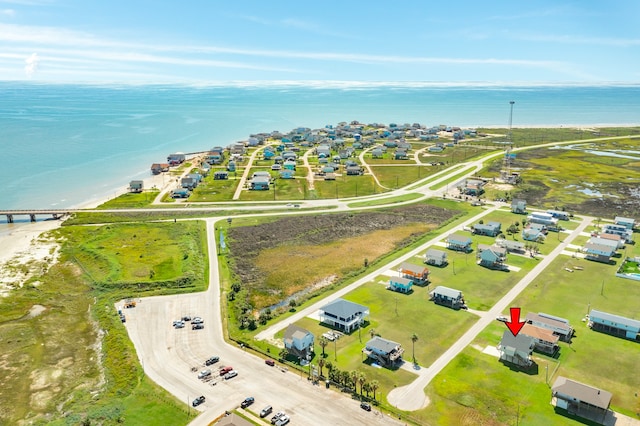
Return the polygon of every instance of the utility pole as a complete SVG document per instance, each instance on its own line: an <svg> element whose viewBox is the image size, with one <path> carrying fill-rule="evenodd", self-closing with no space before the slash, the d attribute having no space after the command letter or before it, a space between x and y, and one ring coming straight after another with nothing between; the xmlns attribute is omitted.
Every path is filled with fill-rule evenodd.
<svg viewBox="0 0 640 426"><path fill-rule="evenodd" d="M515 101L511 101L509 102L510 106L509 126L509 131L508 135L509 141L513 146L512 139L512 126L513 110L513 106L515 103Z"/></svg>

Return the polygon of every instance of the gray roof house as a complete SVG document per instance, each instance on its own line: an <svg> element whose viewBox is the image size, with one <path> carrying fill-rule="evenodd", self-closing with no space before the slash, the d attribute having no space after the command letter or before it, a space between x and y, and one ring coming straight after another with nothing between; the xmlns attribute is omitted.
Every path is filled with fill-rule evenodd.
<svg viewBox="0 0 640 426"><path fill-rule="evenodd" d="M402 362L402 357L404 350L400 344L377 336L367 342L365 348L361 351L371 360L385 367L393 366Z"/></svg>
<svg viewBox="0 0 640 426"><path fill-rule="evenodd" d="M447 248L453 250L466 252L470 252L472 249L471 244L472 246L472 239L468 236L457 233L449 235L446 239Z"/></svg>
<svg viewBox="0 0 640 426"><path fill-rule="evenodd" d="M533 366L534 362L531 357L535 346L534 338L520 333L515 337L510 330L505 330L501 341L499 345L500 357L500 361L506 362L518 366L518 367L529 368Z"/></svg>
<svg viewBox="0 0 640 426"><path fill-rule="evenodd" d="M433 249L429 248L425 254L424 259L424 263L431 265L438 266L443 266L447 264L447 253L443 251L437 249Z"/></svg>
<svg viewBox="0 0 640 426"><path fill-rule="evenodd" d="M129 187L129 191L135 193L139 193L143 191L144 184L144 180L131 180L130 183Z"/></svg>
<svg viewBox="0 0 640 426"><path fill-rule="evenodd" d="M365 321L369 314L369 308L343 299L337 299L320 308L319 313L320 322L348 333L356 329Z"/></svg>
<svg viewBox="0 0 640 426"><path fill-rule="evenodd" d="M461 291L443 286L438 286L430 292L430 299L434 301L434 303L441 305L450 307L454 309L459 309L465 306L465 301L463 295Z"/></svg>
<svg viewBox="0 0 640 426"><path fill-rule="evenodd" d="M473 225L473 229L474 233L480 235L484 235L494 237L501 233L501 222L490 221L486 223L480 223Z"/></svg>
<svg viewBox="0 0 640 426"><path fill-rule="evenodd" d="M590 386L579 382L574 381L562 376L558 376L552 387L552 404L556 407L566 410L569 414L573 415L603 424L608 413L612 396L610 392L596 388Z"/></svg>
<svg viewBox="0 0 640 426"><path fill-rule="evenodd" d="M513 199L511 205L511 210L513 213L520 214L525 214L527 213L526 208L526 200L520 199Z"/></svg>
<svg viewBox="0 0 640 426"><path fill-rule="evenodd" d="M285 347L288 353L302 359L307 359L313 351L314 343L314 337L312 333L307 330L293 324L290 324L285 330L283 339Z"/></svg>

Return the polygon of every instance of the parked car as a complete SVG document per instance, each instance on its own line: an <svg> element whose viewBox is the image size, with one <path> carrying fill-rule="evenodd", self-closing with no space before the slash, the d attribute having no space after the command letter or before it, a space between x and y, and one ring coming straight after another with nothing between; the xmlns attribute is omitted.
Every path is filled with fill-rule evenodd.
<svg viewBox="0 0 640 426"><path fill-rule="evenodd" d="M194 317L191 321L192 324L200 324L204 323L204 320L200 317Z"/></svg>
<svg viewBox="0 0 640 426"><path fill-rule="evenodd" d="M191 321L191 317L187 315L185 317L184 315L181 319L182 321L187 322Z"/></svg>
<svg viewBox="0 0 640 426"><path fill-rule="evenodd" d="M262 409L260 413L260 417L263 418L270 414L272 411L272 406L268 405Z"/></svg>
<svg viewBox="0 0 640 426"><path fill-rule="evenodd" d="M200 323L196 323L198 324L192 324L192 330L197 330L202 329L204 328L204 324Z"/></svg>
<svg viewBox="0 0 640 426"><path fill-rule="evenodd" d="M510 319L509 318L503 315L501 315L497 317L496 320L502 322L506 322Z"/></svg>
<svg viewBox="0 0 640 426"><path fill-rule="evenodd" d="M275 365L275 361L272 359L266 359L265 361L265 365L266 364L270 366L274 366Z"/></svg>
<svg viewBox="0 0 640 426"><path fill-rule="evenodd" d="M193 400L192 405L194 407L195 407L205 402L205 396L200 396Z"/></svg>
<svg viewBox="0 0 640 426"><path fill-rule="evenodd" d="M361 408L367 411L371 411L371 405L367 402L362 401L360 405Z"/></svg>
<svg viewBox="0 0 640 426"><path fill-rule="evenodd" d="M231 379L232 378L237 376L238 374L238 372L234 370L231 370L231 371L226 374L225 373L224 379L227 380Z"/></svg>
<svg viewBox="0 0 640 426"><path fill-rule="evenodd" d="M275 426L283 426L289 423L290 422L290 418L286 415L283 416L275 422Z"/></svg>
<svg viewBox="0 0 640 426"><path fill-rule="evenodd" d="M209 369L205 369L207 370L203 370L197 375L198 379L202 379L207 377L210 376L211 376L211 370Z"/></svg>
<svg viewBox="0 0 640 426"><path fill-rule="evenodd" d="M285 413L281 411L279 412L277 412L271 419L271 423L274 424L282 417L285 416Z"/></svg>
<svg viewBox="0 0 640 426"><path fill-rule="evenodd" d="M245 408L249 406L255 402L255 401L254 397L248 397L244 399L241 404L241 408Z"/></svg>
<svg viewBox="0 0 640 426"><path fill-rule="evenodd" d="M232 366L225 366L220 369L220 376L224 376L225 375L234 369L233 368Z"/></svg>
<svg viewBox="0 0 640 426"><path fill-rule="evenodd" d="M174 321L173 323L173 327L177 329L178 328L183 328L185 327L185 323L182 321Z"/></svg>
<svg viewBox="0 0 640 426"><path fill-rule="evenodd" d="M208 365L212 365L220 361L218 356L213 356L211 357L205 361L205 365L210 366Z"/></svg>

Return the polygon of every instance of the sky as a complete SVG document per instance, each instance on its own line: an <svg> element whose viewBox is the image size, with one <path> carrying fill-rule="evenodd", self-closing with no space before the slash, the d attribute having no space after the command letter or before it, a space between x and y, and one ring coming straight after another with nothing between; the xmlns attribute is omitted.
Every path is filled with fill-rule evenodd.
<svg viewBox="0 0 640 426"><path fill-rule="evenodd" d="M381 82L543 84L571 83L584 84L637 84L640 80L640 0L528 1L459 1L395 0L390 2L350 0L297 1L281 0L183 0L0 0L0 81L145 84L159 83L212 84L223 82Z"/></svg>

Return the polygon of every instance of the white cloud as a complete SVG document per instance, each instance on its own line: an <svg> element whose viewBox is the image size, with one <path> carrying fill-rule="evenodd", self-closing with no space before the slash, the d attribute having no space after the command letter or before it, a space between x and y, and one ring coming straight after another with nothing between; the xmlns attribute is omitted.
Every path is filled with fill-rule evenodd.
<svg viewBox="0 0 640 426"><path fill-rule="evenodd" d="M0 16L14 17L15 15L15 10L13 9L3 9L1 10L0 11Z"/></svg>
<svg viewBox="0 0 640 426"><path fill-rule="evenodd" d="M39 62L39 58L37 53L32 53L25 61L26 65L25 66L25 72L27 76L27 77L31 78L37 70Z"/></svg>

